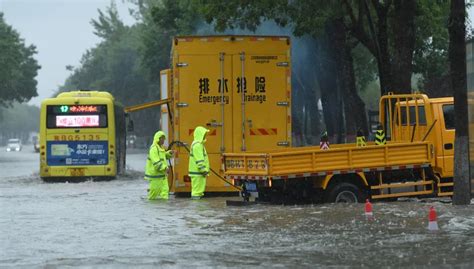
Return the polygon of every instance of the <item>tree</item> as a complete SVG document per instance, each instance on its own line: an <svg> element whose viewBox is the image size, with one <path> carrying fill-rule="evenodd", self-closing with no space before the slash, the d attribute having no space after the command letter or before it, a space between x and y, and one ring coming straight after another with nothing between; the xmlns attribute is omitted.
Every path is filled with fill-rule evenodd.
<svg viewBox="0 0 474 269"><path fill-rule="evenodd" d="M423 75L418 84L418 88L421 89L431 97L453 96L449 71L448 51L449 41L448 30L446 23L449 17L450 1L441 1L421 0L419 6L419 10L416 19L416 41L414 55L414 73Z"/></svg>
<svg viewBox="0 0 474 269"><path fill-rule="evenodd" d="M293 33L297 36L309 35L319 41L315 48L316 54L320 55L316 62L319 70L317 74L320 88L326 128L333 141L342 142L344 119L346 124L345 128L347 133L354 136L357 129L362 127L367 134L367 122L364 104L358 95L356 86L353 66L344 66L352 63L352 49L355 45L348 33L348 28L344 23L344 12L340 9L341 1L310 1L306 0L292 1L254 1L250 2L242 1L225 1L211 0L204 3L201 10L208 23L213 23L218 31L236 27L253 30L265 20L272 20L282 26L289 25L293 28ZM354 111L359 115L354 117Z"/></svg>
<svg viewBox="0 0 474 269"><path fill-rule="evenodd" d="M466 29L465 23L466 13L465 0L451 0L450 16L448 25L449 35L449 51L450 73L454 95L454 106L456 118L455 121L456 131L455 136L454 187L453 204L460 205L470 204L470 184L469 155L468 116L467 101L466 58L466 43L465 43Z"/></svg>
<svg viewBox="0 0 474 269"><path fill-rule="evenodd" d="M183 0L179 1L171 0L165 0L148 1L147 3L142 3L140 10L143 23L141 38L143 44L141 48L142 59L145 67L150 71L150 78L156 81L159 77L160 71L169 67L170 62L170 58L169 54L171 49L172 37L179 35L188 35L194 33L202 20L196 10L195 2L191 0Z"/></svg>
<svg viewBox="0 0 474 269"><path fill-rule="evenodd" d="M0 120L1 124L0 133L0 144L7 141L1 141L2 139L15 138L20 138L24 142L28 141L30 133L39 131L39 123L40 111L39 107L25 104L20 104L15 102L8 108L0 108Z"/></svg>
<svg viewBox="0 0 474 269"><path fill-rule="evenodd" d="M415 45L415 15L418 8L415 0L394 0L394 9L392 33L393 32L392 46L393 50L392 89L397 92L404 93L411 93L412 88L411 85L411 81L413 70L413 56ZM373 1L374 3L379 1Z"/></svg>
<svg viewBox="0 0 474 269"><path fill-rule="evenodd" d="M0 12L0 106L4 106L9 104L14 101L25 102L38 95L36 87L37 85L35 78L40 67L33 56L37 53L34 45L26 46L17 32L11 26L7 25L3 17L3 13Z"/></svg>
<svg viewBox="0 0 474 269"><path fill-rule="evenodd" d="M140 50L141 43L140 34L142 30L141 25L127 26L123 24L118 15L115 5L111 5L105 12L99 11L99 17L91 22L94 27L96 34L103 39L97 46L85 52L81 60L80 66L74 69L72 74L68 77L64 85L60 89L60 91L76 90L80 89L85 90L94 90L109 91L115 98L115 100L126 106L147 102L147 101L159 99L159 89L157 84L149 79L146 71L143 67ZM159 125L159 121L160 113L153 109L134 113L133 117L139 117L141 121L137 121L135 125L135 131L142 136L151 136L156 130Z"/></svg>

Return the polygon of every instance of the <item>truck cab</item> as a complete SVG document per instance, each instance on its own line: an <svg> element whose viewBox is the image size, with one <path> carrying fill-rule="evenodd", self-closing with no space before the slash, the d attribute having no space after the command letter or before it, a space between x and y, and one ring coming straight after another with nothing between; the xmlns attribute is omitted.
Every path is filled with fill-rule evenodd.
<svg viewBox="0 0 474 269"><path fill-rule="evenodd" d="M389 139L393 142L401 142L430 141L433 145L433 154L435 155L433 169L436 174L442 178L453 178L454 154L455 121L454 106L454 101L452 97L430 98L421 94L421 98L402 98L398 96L392 99L390 94L381 99L381 111L388 111L392 106L386 102L394 103L392 120L389 112L384 113L391 124L387 123L386 124L389 135ZM382 122L387 121L381 112L380 121ZM408 114L405 112L409 110Z"/></svg>

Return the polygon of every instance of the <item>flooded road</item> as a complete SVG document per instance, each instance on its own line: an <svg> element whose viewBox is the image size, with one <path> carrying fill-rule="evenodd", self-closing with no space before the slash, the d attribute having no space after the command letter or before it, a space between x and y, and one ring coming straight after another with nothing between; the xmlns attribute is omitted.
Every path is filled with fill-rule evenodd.
<svg viewBox="0 0 474 269"><path fill-rule="evenodd" d="M335 205L279 206L259 205L247 207L226 207L225 200L230 198L211 198L195 201L185 198L172 198L167 202L150 202L145 199L147 184L142 178L142 171L146 157L144 153L129 154L127 161L130 171L127 176L108 182L86 182L74 184L64 183L53 184L43 183L38 177L38 154L25 148L23 152L7 152L0 147L0 267L87 267L114 268L137 267L145 268L180 267L211 267L256 268L277 267L310 268L333 266L338 267L411 267L472 268L474 264L474 206L454 207L445 200L423 200L409 199L398 202L373 204L375 220L367 220L364 215L364 205ZM428 232L428 209L432 205L437 209L440 231Z"/></svg>

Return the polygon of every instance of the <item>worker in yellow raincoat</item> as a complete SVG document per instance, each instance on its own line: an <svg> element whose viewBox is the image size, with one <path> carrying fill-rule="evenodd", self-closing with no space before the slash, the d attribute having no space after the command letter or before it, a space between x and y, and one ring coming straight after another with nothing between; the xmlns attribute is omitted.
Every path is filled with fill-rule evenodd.
<svg viewBox="0 0 474 269"><path fill-rule="evenodd" d="M145 175L144 179L150 181L149 185L148 198L149 200L162 199L168 199L169 193L168 179L167 177L169 169L168 161L167 160L171 158L174 152L171 150L166 151L163 146L166 136L164 132L158 131L154 136L153 143L150 147L148 157L146 162Z"/></svg>
<svg viewBox="0 0 474 269"><path fill-rule="evenodd" d="M191 178L192 187L191 198L194 199L200 199L204 194L205 189L206 185L206 178L210 172L210 168L208 155L204 145L206 141L206 134L210 131L204 127L198 126L194 131L194 140L191 145L190 151L189 166L189 175Z"/></svg>

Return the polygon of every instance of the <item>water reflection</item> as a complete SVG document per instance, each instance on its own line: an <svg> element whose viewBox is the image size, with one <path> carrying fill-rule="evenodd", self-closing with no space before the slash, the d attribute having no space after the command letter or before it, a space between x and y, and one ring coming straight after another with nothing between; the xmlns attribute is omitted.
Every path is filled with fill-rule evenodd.
<svg viewBox="0 0 474 269"><path fill-rule="evenodd" d="M258 205L246 207L227 207L225 201L238 198L209 198L197 201L186 198L172 198L168 201L146 201L147 182L142 179L141 172L134 172L113 181L51 184L44 183L35 175L12 177L0 176L0 202L1 206L0 231L0 265L8 267L62 267L73 266L96 267L234 267L288 267L309 268L333 266L338 267L417 267L422 266L471 268L474 264L474 210L472 206L454 207L446 200L427 200L407 199L398 202L373 204L374 219L370 221L365 218L363 204L336 205L332 204L296 206ZM428 232L428 209L432 205L437 209L440 231Z"/></svg>

